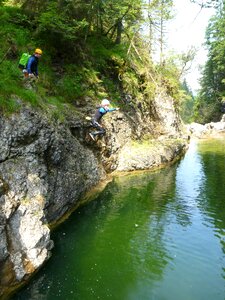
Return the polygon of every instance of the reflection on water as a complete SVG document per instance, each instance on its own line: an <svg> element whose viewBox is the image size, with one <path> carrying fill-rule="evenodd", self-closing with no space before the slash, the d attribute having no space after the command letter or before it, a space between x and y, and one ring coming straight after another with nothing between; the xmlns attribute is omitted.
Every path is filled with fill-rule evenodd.
<svg viewBox="0 0 225 300"><path fill-rule="evenodd" d="M15 295L12 299L39 299L43 300L58 299L126 299L189 300L224 299L225 289L224 255L225 251L225 207L224 203L225 183L225 147L223 139L208 141L198 144L192 143L184 159L176 165L153 173L146 173L121 177L117 178L111 183L107 187L97 199L76 211L53 235L55 246L53 256L42 270L34 278L27 287Z"/></svg>

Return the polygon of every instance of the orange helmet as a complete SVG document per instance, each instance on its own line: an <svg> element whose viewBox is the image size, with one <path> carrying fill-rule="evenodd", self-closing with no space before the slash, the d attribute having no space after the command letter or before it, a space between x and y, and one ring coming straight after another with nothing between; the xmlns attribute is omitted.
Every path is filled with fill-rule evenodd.
<svg viewBox="0 0 225 300"><path fill-rule="evenodd" d="M35 53L38 54L42 55L42 50L38 48L36 50L35 48Z"/></svg>

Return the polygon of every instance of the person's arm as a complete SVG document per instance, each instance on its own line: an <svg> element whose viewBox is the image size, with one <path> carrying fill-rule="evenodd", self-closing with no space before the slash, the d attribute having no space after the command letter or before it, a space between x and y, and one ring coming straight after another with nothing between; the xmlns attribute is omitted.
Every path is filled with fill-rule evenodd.
<svg viewBox="0 0 225 300"><path fill-rule="evenodd" d="M33 70L33 74L38 78L38 60L35 56L34 58Z"/></svg>
<svg viewBox="0 0 225 300"><path fill-rule="evenodd" d="M101 107L100 109L99 107L99 112L103 113L104 114L108 112L110 112L115 111L120 109L118 108L109 108L106 110L105 108Z"/></svg>
<svg viewBox="0 0 225 300"><path fill-rule="evenodd" d="M38 76L38 65L36 63L34 73L37 78Z"/></svg>
<svg viewBox="0 0 225 300"><path fill-rule="evenodd" d="M108 112L116 111L120 109L118 107L116 108L109 108Z"/></svg>
<svg viewBox="0 0 225 300"><path fill-rule="evenodd" d="M28 74L32 74L31 68L34 61L34 57L32 56L31 56L28 61L27 66L27 70Z"/></svg>

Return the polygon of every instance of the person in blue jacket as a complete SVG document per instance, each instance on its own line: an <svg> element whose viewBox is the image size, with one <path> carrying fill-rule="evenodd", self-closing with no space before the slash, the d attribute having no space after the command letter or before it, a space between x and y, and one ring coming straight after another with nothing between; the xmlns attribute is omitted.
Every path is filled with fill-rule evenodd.
<svg viewBox="0 0 225 300"><path fill-rule="evenodd" d="M28 61L26 68L27 72L29 77L34 77L34 75L37 79L38 77L38 63L40 58L42 54L42 50L38 48L37 48L34 53L35 54L31 55Z"/></svg>
<svg viewBox="0 0 225 300"><path fill-rule="evenodd" d="M92 116L91 124L96 130L96 131L89 133L90 137L95 141L95 136L100 135L104 135L106 131L105 130L103 126L101 124L101 120L102 118L106 113L119 110L119 108L109 108L110 104L109 100L107 99L103 99L101 103L100 107L98 107L93 117Z"/></svg>

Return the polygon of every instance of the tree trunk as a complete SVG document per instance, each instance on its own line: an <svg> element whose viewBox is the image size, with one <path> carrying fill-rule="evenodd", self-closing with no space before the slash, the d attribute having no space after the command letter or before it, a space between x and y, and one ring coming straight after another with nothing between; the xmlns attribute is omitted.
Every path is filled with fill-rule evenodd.
<svg viewBox="0 0 225 300"><path fill-rule="evenodd" d="M122 20L118 20L117 25L117 34L115 43L118 44L122 43L121 42L122 31L123 29Z"/></svg>

